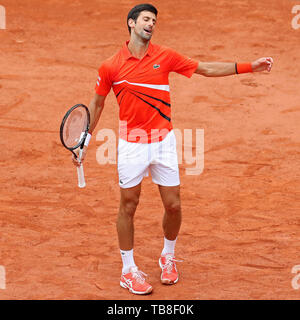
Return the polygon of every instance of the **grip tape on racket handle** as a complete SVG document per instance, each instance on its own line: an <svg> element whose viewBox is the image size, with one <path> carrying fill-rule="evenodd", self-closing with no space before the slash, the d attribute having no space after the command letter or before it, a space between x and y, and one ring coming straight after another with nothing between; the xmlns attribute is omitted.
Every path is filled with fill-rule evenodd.
<svg viewBox="0 0 300 320"><path fill-rule="evenodd" d="M80 188L84 188L86 186L84 174L83 166L81 163L79 167L77 167L78 183L78 187ZM82 149L80 149L79 152L79 160L81 160L82 153Z"/></svg>

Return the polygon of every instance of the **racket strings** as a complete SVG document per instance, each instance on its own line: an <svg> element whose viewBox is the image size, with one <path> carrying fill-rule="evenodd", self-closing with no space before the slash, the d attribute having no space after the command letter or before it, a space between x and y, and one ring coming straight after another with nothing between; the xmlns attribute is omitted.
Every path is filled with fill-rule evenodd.
<svg viewBox="0 0 300 320"><path fill-rule="evenodd" d="M79 143L82 139L82 135L85 131L87 127L88 122L88 118L86 110L83 108L76 108L71 112L67 118L63 128L63 139L65 144L68 148L72 148L79 144Z"/></svg>

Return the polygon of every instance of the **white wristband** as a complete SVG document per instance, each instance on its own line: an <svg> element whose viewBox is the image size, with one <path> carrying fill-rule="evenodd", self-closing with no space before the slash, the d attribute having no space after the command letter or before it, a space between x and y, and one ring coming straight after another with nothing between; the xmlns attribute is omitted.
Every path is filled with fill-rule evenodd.
<svg viewBox="0 0 300 320"><path fill-rule="evenodd" d="M89 133L88 133L85 140L84 145L85 146L87 147L88 146L92 135Z"/></svg>

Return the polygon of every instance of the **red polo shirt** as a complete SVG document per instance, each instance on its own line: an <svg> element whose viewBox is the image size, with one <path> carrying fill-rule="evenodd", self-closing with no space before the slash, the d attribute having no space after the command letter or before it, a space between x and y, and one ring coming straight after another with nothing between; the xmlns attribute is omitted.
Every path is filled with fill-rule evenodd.
<svg viewBox="0 0 300 320"><path fill-rule="evenodd" d="M134 58L128 48L128 40L121 50L101 64L95 90L98 95L107 96L112 86L119 105L120 133L120 138L131 142L148 143L161 141L172 128L171 115L170 90L168 77L170 72L174 71L190 78L198 66L198 62L182 55L169 48L153 44L150 42L145 56L141 59Z"/></svg>

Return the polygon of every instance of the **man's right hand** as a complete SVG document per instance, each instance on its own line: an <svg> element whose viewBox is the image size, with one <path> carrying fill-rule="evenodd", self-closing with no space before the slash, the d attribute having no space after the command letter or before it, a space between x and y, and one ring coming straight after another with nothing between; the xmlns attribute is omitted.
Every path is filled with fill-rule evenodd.
<svg viewBox="0 0 300 320"><path fill-rule="evenodd" d="M87 152L87 148L88 147L84 146L82 151L82 155L80 161L79 160L79 152L80 148L77 148L74 152L77 156L77 157L76 159L74 155L72 155L72 160L73 164L77 167L79 167L84 160Z"/></svg>

